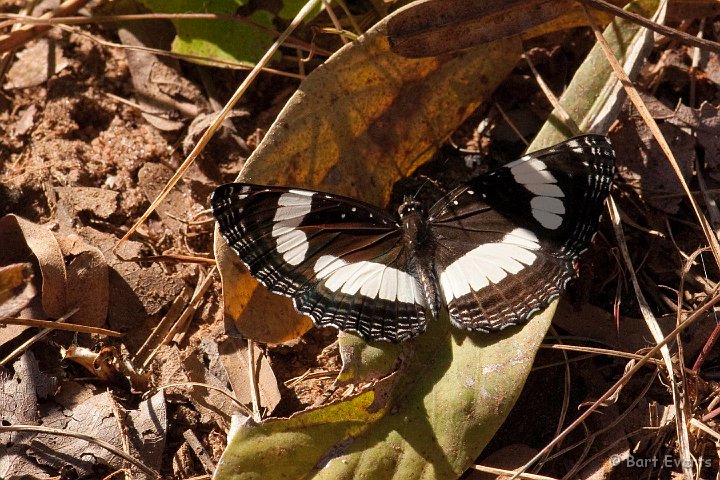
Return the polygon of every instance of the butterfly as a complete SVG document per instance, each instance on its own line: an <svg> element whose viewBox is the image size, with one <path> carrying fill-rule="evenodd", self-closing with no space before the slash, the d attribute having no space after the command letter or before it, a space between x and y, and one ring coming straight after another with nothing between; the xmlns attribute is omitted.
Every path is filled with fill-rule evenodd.
<svg viewBox="0 0 720 480"><path fill-rule="evenodd" d="M445 195L427 211L416 201L408 197L395 214L352 198L299 188L233 183L221 186L212 194L211 203L221 234L256 279L273 292L291 297L297 311L312 318L315 324L355 332L367 340L403 341L424 332L430 318L437 318L441 309L446 307L452 325L467 330L488 332L523 323L558 297L574 274L574 263L594 237L615 170L615 153L607 137L592 134L576 137L549 148L533 152L503 166L476 177Z"/></svg>

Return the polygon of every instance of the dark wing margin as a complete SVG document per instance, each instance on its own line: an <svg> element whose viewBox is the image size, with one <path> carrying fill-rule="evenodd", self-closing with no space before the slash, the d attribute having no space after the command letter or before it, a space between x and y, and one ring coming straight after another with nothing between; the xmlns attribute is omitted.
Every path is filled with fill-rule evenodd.
<svg viewBox="0 0 720 480"><path fill-rule="evenodd" d="M482 331L492 331L523 323L536 313L544 309L561 294L574 273L573 262L588 246L597 230L599 218L614 175L614 152L607 139L599 135L585 135L528 155L479 177L450 193L431 209L429 221L435 252L435 273L452 322L461 328Z"/></svg>
<svg viewBox="0 0 720 480"><path fill-rule="evenodd" d="M426 327L426 301L402 241L402 234L396 221L385 212L368 204L344 197L307 190L236 183L219 186L210 200L223 237L248 268L251 274L273 292L291 297L297 310L311 317L317 326L332 326L341 330L357 332L367 340L401 341L421 333Z"/></svg>

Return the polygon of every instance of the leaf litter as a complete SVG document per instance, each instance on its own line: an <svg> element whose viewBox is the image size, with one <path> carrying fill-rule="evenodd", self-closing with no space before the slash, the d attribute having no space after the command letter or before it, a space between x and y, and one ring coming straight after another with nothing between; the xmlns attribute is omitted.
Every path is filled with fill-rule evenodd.
<svg viewBox="0 0 720 480"><path fill-rule="evenodd" d="M235 406L224 394L188 382L202 382L234 395L246 407L257 403L259 416L285 416L325 398L333 383L332 373L342 369L346 379L370 378L393 370L393 363L343 339L335 350L333 332L313 330L286 345L252 345L224 335L217 278L197 306L190 308L192 294L205 277L203 267L164 262L123 262L110 252L115 243L148 204L181 161L173 151L183 135L171 129L162 134L146 123L141 108L114 100L106 92L127 100L136 94L123 52L95 45L85 37L65 33L54 40L68 65L39 84L6 91L8 108L0 112L2 141L2 211L28 218L22 228L10 216L4 233L15 254L0 250L1 266L30 262L33 273L6 290L14 316L44 319L62 318L72 308L80 309L65 322L109 327L127 334L119 341L96 335L53 332L3 369L4 398L23 406L18 417L5 417L11 407L4 403L2 416L12 424L41 425L97 434L166 476L207 474L217 463ZM681 261L704 244L687 203L642 123L629 107L610 132L624 170L615 197L628 220L645 230L625 226L628 247L642 287L665 332L715 295L718 270L707 255L697 258L684 275ZM608 478L612 471L605 460L613 453L625 459L655 451L674 455L672 416L664 413L672 400L655 378L654 367L647 366L640 377L629 381L602 414L585 425L590 432L604 432L591 447L579 431L567 441L576 448L549 458L541 472L559 477L572 471L583 477ZM655 113L693 190L698 159L712 193L717 187L716 83L712 60L696 78L697 105L685 105L690 60L683 47L674 47L674 57L651 57L655 70L644 72L639 81L654 86L654 94L664 106ZM583 260L582 271L593 278L592 286L578 281L556 320L566 333L591 339L619 352L642 352L647 346L647 332L637 325L637 299L628 287L627 270L613 259L611 233L605 224L594 247ZM211 231L201 212L214 185L232 179L242 158L206 158L196 165L134 238L117 251L124 259L192 250L211 255ZM553 363L564 361L553 351L541 351L535 363L549 365L533 373L506 425L482 455L515 444L529 457L550 441L558 420L563 374ZM1 432L14 438L4 473L18 471L43 477L65 466L52 451L79 459L72 466L81 476L136 466L81 439L62 440L56 435ZM187 336L160 347L161 332L152 342L151 385L178 384L145 400L135 396L148 387L119 386L86 368L60 364L60 347L83 346L90 361L106 358L128 377L148 358L142 347L164 317L169 329L187 310L192 317ZM718 353L706 344L715 321L709 312L684 333L682 351L670 350L679 363L690 366L704 347L709 362L692 381L695 407L708 428L715 429L712 361ZM507 132L506 120L485 103L454 140L480 154L489 163L511 159L515 154L498 147L504 143L519 152L522 148ZM570 405L596 400L623 371L626 361L607 354L584 355L580 350L571 361ZM563 90L557 72L574 72L579 45L588 44L587 31L580 29L527 41L525 48L548 53L537 69L552 87ZM537 90L512 88L531 73L520 63L493 95L498 107L515 106L511 119L530 129L550 113ZM287 80L261 76L244 108L259 118L287 98ZM270 125L235 119L239 134L252 146L256 130ZM355 187L339 188L345 178L330 169L324 177L341 193L359 195ZM22 331L1 338L3 355L30 334ZM258 325L274 296L262 300L247 321ZM354 447L340 442L322 464ZM30 379L22 392L7 390L17 378ZM298 165L287 171L294 178L305 178L309 171ZM655 472L651 466L641 472L625 468L625 479ZM352 385L333 391L335 401L354 391ZM304 329L293 328L273 338L290 339ZM548 376L558 376L557 394L548 390ZM369 192L386 200L390 195L384 186ZM198 79L186 69L174 74L191 82ZM340 366L337 354L359 348ZM488 118L490 126L478 135L473 128ZM698 465L711 461L711 471L718 458L705 454ZM713 22L708 22L706 38L714 38ZM636 433L654 424L653 436ZM134 441L136 432L148 432L145 441ZM441 158L433 171L447 170ZM702 443L704 436L694 429L695 442ZM520 463L488 462L506 468ZM415 160L404 167L408 172L416 167ZM308 425L300 416L295 425Z"/></svg>

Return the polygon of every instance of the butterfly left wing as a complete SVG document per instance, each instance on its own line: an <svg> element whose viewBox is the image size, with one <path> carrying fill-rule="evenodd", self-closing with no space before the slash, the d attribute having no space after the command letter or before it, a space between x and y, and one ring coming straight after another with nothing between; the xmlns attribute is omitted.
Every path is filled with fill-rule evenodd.
<svg viewBox="0 0 720 480"><path fill-rule="evenodd" d="M496 330L524 322L535 313L543 309L560 294L573 274L573 262L587 247L597 229L598 221L614 174L614 151L605 136L585 135L528 155L479 177L450 193L430 210L429 223L435 250L435 273L452 322L461 328L484 331Z"/></svg>
<svg viewBox="0 0 720 480"><path fill-rule="evenodd" d="M296 310L313 318L314 324L358 332L364 339L399 341L422 332L426 324L426 301L406 249L399 226L387 213L368 204L344 197L306 190L236 183L220 186L213 194L211 203L223 237L248 268L251 274L273 292L292 297Z"/></svg>

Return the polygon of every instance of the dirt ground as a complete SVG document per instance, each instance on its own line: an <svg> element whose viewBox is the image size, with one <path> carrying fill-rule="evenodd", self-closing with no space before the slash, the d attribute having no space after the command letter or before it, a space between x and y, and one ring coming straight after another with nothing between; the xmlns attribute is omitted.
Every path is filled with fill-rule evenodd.
<svg viewBox="0 0 720 480"><path fill-rule="evenodd" d="M222 350L237 341L225 335L220 278L212 271L214 222L208 208L214 187L233 180L300 80L263 73L238 105L230 123L219 132L157 210L117 252L112 248L147 208L184 159L205 126L201 120L225 102L247 73L170 60L163 62L162 101L138 94L137 60L129 59L125 39L114 23L82 25L82 32L54 29L22 44L9 57L0 92L0 217L15 215L28 223L0 222L0 266L29 262L36 293L17 312L26 318L56 319L67 313L60 308L77 300L88 307L84 325L122 332L123 337L55 330L16 351L40 330L31 326L0 327L0 357L7 358L0 368L0 384L28 382L47 387L43 395L13 390L14 408L0 399L4 425L27 424L79 431L121 430L130 438L126 450L171 479L211 474L224 448L233 405L204 389L170 387L158 393L152 388L177 382L200 382L224 388L235 385L220 361ZM627 105L609 133L617 151L620 174L612 192L622 211L628 247L652 312L671 329L679 312L687 316L715 293L718 270L709 253L704 253L683 276L683 258L706 244L690 206L660 153L634 110ZM720 103L720 72L717 53L704 54L700 67L692 68L693 49L674 42L660 42L637 82L665 133L699 202L711 201L718 192L720 148L716 106ZM571 351L569 364L561 351L543 347L517 405L478 463L502 465L510 458L538 451L553 438L562 415L565 426L622 374L627 358ZM485 106L481 107L451 138L453 145L396 187L395 203L430 177L445 187L517 157L525 147L507 120L526 138L532 138L552 108L523 60ZM649 338L611 226L605 217L593 247L583 257L547 342L564 341L633 353L646 351ZM630 434L647 427L647 416L666 416L673 397L652 366L630 382L606 411L622 421L613 425L599 413L560 447L583 441L590 433L605 429L589 452L576 449L549 458L541 472L559 478L578 462L586 462L586 473L629 444L676 456L676 432L664 422L650 434ZM312 329L300 338L284 344L255 346L256 355L264 357L263 395L274 398L272 416L286 416L316 403L325 396L341 366L334 329ZM101 478L119 467L88 458L67 460L86 447L80 440L26 432L3 438L5 453L15 455L13 471L40 478ZM716 323L710 319L685 333L684 356L674 358L687 368L688 411L713 427L718 348L705 345ZM595 41L588 29L580 28L540 38L525 49L552 90L560 93ZM699 478L713 478L719 461L714 447L697 431L691 438L693 452L705 452L709 465ZM601 478L674 478L678 469L648 467ZM44 295L58 271L64 269L65 288L53 311ZM148 426L147 409L161 403L166 429ZM709 18L704 24L705 38L716 39L720 22ZM273 68L298 73L298 64L288 55ZM1 12L16 13L23 2L2 2ZM311 42L313 30L305 27L296 35ZM323 48L338 48L337 38L323 39ZM700 367L693 369L704 345L707 349ZM682 26L695 36L699 22ZM324 59L318 56L304 68L310 70ZM185 312L185 318L174 331L169 328ZM63 451L56 457L42 455L48 451ZM67 353L71 346L86 350Z"/></svg>

